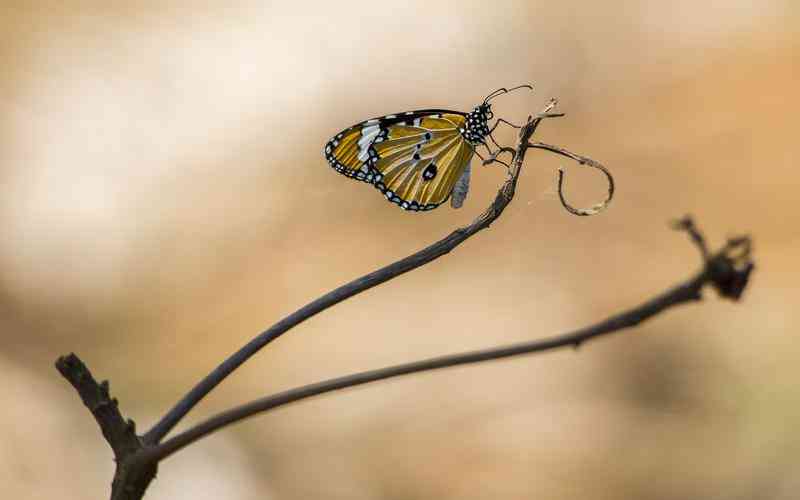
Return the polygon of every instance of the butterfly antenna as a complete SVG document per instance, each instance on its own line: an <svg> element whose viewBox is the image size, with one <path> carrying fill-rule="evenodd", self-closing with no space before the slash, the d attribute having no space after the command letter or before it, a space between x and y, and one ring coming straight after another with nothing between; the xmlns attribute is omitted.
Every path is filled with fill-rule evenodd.
<svg viewBox="0 0 800 500"><path fill-rule="evenodd" d="M524 84L510 89L505 88L501 88L489 94L485 99L483 103L486 104L492 99L501 95L523 88L527 88L531 90L534 90L532 85L528 84Z"/></svg>

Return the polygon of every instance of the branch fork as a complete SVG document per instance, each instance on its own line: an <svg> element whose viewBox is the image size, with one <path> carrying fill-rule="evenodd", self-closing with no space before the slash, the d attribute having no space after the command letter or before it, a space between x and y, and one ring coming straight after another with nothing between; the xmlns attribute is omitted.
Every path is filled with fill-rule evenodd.
<svg viewBox="0 0 800 500"><path fill-rule="evenodd" d="M117 466L111 490L111 500L140 500L156 473L159 462L179 450L219 429L255 415L307 398L340 389L407 374L567 347L577 347L595 337L631 327L675 305L700 300L700 290L708 283L715 287L722 297L736 300L740 298L753 268L750 239L746 237L732 239L714 255L708 249L702 236L688 216L676 222L673 227L686 231L698 247L703 258L703 268L696 276L633 308L594 325L555 337L506 346L433 358L344 376L296 388L255 400L216 415L165 441L167 435L183 417L223 380L263 347L306 319L346 299L441 257L496 220L512 200L526 152L530 149L545 149L601 171L607 177L609 185L607 199L587 209L573 208L563 197L563 171L559 170L558 184L561 203L571 213L582 216L593 215L606 208L614 193L613 178L606 168L597 162L558 147L530 141L541 120L563 115L551 112L557 101L551 100L542 112L521 127L517 148L499 148L487 162L498 161L496 156L507 152L512 155L508 177L487 209L469 225L457 229L441 240L409 256L334 289L291 314L260 334L230 356L195 386L145 434L137 435L133 420L124 420L116 400L110 396L108 382L98 383L81 360L73 353L56 360L56 368L73 386L99 425L104 437L113 450Z"/></svg>

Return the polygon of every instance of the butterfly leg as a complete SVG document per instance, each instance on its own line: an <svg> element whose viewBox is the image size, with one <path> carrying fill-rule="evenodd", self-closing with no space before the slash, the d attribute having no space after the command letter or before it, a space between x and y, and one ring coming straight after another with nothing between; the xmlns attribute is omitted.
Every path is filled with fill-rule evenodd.
<svg viewBox="0 0 800 500"><path fill-rule="evenodd" d="M519 129L523 127L514 124L508 121L501 118L498 118L497 120L490 130L490 133L494 131L501 122L506 124L516 129Z"/></svg>
<svg viewBox="0 0 800 500"><path fill-rule="evenodd" d="M477 149L474 149L475 154L482 160L482 165L488 165L496 162L500 163L504 165L508 168L511 166L502 161L497 159L497 156L503 151L501 150L494 152L484 143L480 144L487 148L489 154L489 158L487 159L480 154Z"/></svg>
<svg viewBox="0 0 800 500"><path fill-rule="evenodd" d="M495 145L495 146L499 148L501 147L498 142L494 139L493 135L492 135L494 131L498 126L501 122L507 123L513 127L518 128L520 128L506 121L501 118L499 118L491 128L487 134Z"/></svg>
<svg viewBox="0 0 800 500"><path fill-rule="evenodd" d="M488 135L488 136L497 148L502 148L499 143L495 140L492 134L492 131L490 131ZM485 143L484 141L484 145L486 145ZM495 128L491 129L494 130L494 129ZM488 145L487 148L488 150Z"/></svg>
<svg viewBox="0 0 800 500"><path fill-rule="evenodd" d="M516 129L521 129L522 127L506 120L502 118L498 118L494 125L491 128L489 134L491 134L498 126L501 122L506 124ZM546 118L563 117L565 113L555 113L544 112L536 116L539 118Z"/></svg>
<svg viewBox="0 0 800 500"><path fill-rule="evenodd" d="M481 159L482 163L482 164L486 165L487 164L487 160L476 150L478 149L474 149L474 153Z"/></svg>
<svg viewBox="0 0 800 500"><path fill-rule="evenodd" d="M498 156L503 153L508 153L513 156L514 153L512 149L508 148L504 148L498 145L498 150L493 152L485 142L481 144L486 148L489 153L489 159L484 159L482 155L480 155L476 148L475 152L481 159L483 165L488 165L492 163L499 163L505 166L510 173L511 165L503 161L498 159Z"/></svg>
<svg viewBox="0 0 800 500"><path fill-rule="evenodd" d="M516 129L520 129L522 127L501 118L498 118L487 134L496 147L503 149L493 136L493 133L498 126L501 122L506 124Z"/></svg>
<svg viewBox="0 0 800 500"><path fill-rule="evenodd" d="M482 146L486 148L487 152L490 157L491 158L495 157L495 152L491 150L491 149L488 144L484 141L478 144L478 146ZM500 147L496 142L495 144L499 147ZM477 153L477 149L475 149L476 155ZM481 157L482 160L487 161Z"/></svg>

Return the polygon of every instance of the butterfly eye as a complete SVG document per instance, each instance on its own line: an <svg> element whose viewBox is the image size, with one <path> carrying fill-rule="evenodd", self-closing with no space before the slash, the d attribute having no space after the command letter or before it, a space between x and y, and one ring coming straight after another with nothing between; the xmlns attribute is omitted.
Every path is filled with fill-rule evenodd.
<svg viewBox="0 0 800 500"><path fill-rule="evenodd" d="M493 116L494 116L492 112L490 110L487 114L487 119L491 120L492 118L493 120Z"/></svg>

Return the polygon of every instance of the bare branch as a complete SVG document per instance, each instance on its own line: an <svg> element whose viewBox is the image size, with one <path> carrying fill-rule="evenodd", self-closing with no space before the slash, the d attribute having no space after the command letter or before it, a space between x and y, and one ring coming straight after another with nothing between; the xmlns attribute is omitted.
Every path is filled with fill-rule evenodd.
<svg viewBox="0 0 800 500"><path fill-rule="evenodd" d="M521 129L519 142L509 172L509 178L501 187L491 205L469 225L457 229L441 240L411 255L341 286L329 292L284 318L254 338L224 361L193 388L144 435L144 440L149 444L156 444L206 395L236 369L262 348L301 322L346 299L430 262L448 253L476 233L489 227L502 213L513 198L518 177L532 136L542 119L562 115L549 113L558 103L553 98L541 113L527 122Z"/></svg>
<svg viewBox="0 0 800 500"><path fill-rule="evenodd" d="M439 357L348 375L300 387L259 399L216 415L159 445L143 451L135 458L143 463L150 463L160 461L186 446L222 428L252 416L304 399L337 390L408 374L562 348L571 346L576 348L590 339L632 327L672 307L701 299L701 289L708 284L712 284L722 296L736 300L740 297L753 266L750 256L750 238L743 237L729 241L719 252L708 259L704 268L694 277L672 288L634 308L611 317L597 324L564 335L507 346Z"/></svg>

